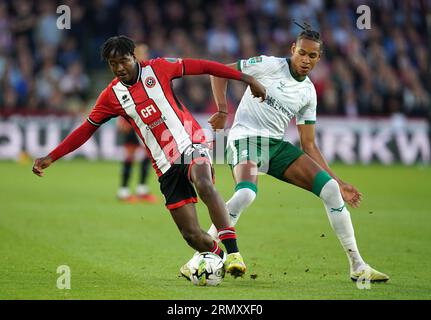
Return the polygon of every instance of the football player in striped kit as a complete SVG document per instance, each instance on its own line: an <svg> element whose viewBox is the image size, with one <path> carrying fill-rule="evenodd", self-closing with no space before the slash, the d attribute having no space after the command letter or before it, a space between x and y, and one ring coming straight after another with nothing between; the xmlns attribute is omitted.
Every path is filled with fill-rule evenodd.
<svg viewBox="0 0 431 320"><path fill-rule="evenodd" d="M200 252L210 251L220 255L224 259L226 272L236 277L245 274L246 266L238 249L235 229L230 224L225 202L214 187L214 178L209 150L201 127L186 108L176 97L172 89L172 80L187 75L207 74L242 81L248 85L256 98L265 99L265 88L253 77L218 63L206 60L161 58L138 62L134 54L135 44L132 40L124 36L116 36L108 39L102 47L102 57L107 63L115 78L100 94L93 109L83 124L66 137L55 149L46 156L35 160L32 171L38 176L42 176L44 170L55 161L84 144L101 125L113 117L122 116L131 124L145 145L159 179L161 191L165 198L167 208L170 212L183 237L191 247ZM218 235L226 250L226 255L214 239L199 227L195 206L198 195L208 208L211 219L218 231Z"/></svg>
<svg viewBox="0 0 431 320"><path fill-rule="evenodd" d="M124 154L124 158L121 164L121 181L120 186L117 192L117 198L121 201L131 203L140 202L157 203L158 201L157 197L151 193L150 189L147 183L149 173L151 165L151 160L145 151L144 158L139 162L140 170L139 179L135 195L131 194L130 182L132 174L133 164L137 152L141 150L142 144L133 127L123 118L119 116L117 123L118 135L123 146ZM148 60L148 46L144 43L140 42L136 42L135 55L138 61Z"/></svg>

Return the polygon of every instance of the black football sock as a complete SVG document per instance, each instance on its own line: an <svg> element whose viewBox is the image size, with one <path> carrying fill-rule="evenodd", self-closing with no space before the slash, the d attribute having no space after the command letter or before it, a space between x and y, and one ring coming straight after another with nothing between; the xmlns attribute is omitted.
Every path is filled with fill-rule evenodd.
<svg viewBox="0 0 431 320"><path fill-rule="evenodd" d="M121 187L127 187L129 183L130 178L132 169L132 162L127 160L123 162L122 173Z"/></svg>
<svg viewBox="0 0 431 320"><path fill-rule="evenodd" d="M151 167L151 161L148 156L146 158L142 160L141 165L140 183L141 185L145 185L146 184L146 180L148 176L150 165Z"/></svg>
<svg viewBox="0 0 431 320"><path fill-rule="evenodd" d="M234 227L226 227L228 228L217 229L219 238L225 247L228 254L237 252L239 251L238 249L236 237L236 232Z"/></svg>

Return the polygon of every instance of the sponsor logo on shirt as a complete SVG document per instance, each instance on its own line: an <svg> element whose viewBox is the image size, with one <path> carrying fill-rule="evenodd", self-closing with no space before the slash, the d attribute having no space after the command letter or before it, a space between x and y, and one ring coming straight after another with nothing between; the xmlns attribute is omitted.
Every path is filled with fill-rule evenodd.
<svg viewBox="0 0 431 320"><path fill-rule="evenodd" d="M147 130L151 130L161 124L166 121L166 120L165 116L162 116L162 117L155 121L147 125L146 128Z"/></svg>
<svg viewBox="0 0 431 320"><path fill-rule="evenodd" d="M281 104L278 100L273 97L269 95L268 94L265 100L266 104L275 109L276 110L281 112L291 120L295 115L290 109Z"/></svg>
<svg viewBox="0 0 431 320"><path fill-rule="evenodd" d="M121 98L124 104L125 103L127 102L130 101L130 98L126 95L123 95Z"/></svg>
<svg viewBox="0 0 431 320"><path fill-rule="evenodd" d="M262 58L261 56L258 56L250 58L247 60L249 64L255 64L261 62L262 62Z"/></svg>

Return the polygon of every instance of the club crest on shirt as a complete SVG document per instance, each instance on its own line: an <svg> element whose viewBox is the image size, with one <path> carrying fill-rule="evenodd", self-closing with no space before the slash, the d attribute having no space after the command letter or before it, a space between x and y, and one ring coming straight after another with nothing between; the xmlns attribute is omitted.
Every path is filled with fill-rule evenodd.
<svg viewBox="0 0 431 320"><path fill-rule="evenodd" d="M277 90L278 89L284 93L287 91L285 91L287 88L287 84L285 82L281 81L280 81L279 85L277 86Z"/></svg>
<svg viewBox="0 0 431 320"><path fill-rule="evenodd" d="M146 87L151 88L153 88L154 87L156 83L156 79L154 77L150 76L145 79L145 83Z"/></svg>

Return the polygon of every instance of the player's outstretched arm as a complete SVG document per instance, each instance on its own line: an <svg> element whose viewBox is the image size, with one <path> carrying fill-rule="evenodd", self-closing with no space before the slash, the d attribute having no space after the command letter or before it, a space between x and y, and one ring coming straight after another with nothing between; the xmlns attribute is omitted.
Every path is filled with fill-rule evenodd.
<svg viewBox="0 0 431 320"><path fill-rule="evenodd" d="M340 187L340 190L344 200L351 206L355 208L359 207L361 202L362 194L352 185L343 181L335 175L335 173L330 169L328 164L326 160L318 147L315 142L315 124L307 124L305 125L298 125L298 132L300 137L301 147L305 153L311 157L315 161L337 181Z"/></svg>
<svg viewBox="0 0 431 320"><path fill-rule="evenodd" d="M212 61L195 59L184 59L184 74L187 75L208 74L219 77L237 80L241 81L250 86L251 91L254 97L257 97L261 99L261 101L265 100L266 96L266 91L262 84L258 81L252 76L231 68L220 63Z"/></svg>
<svg viewBox="0 0 431 320"><path fill-rule="evenodd" d="M85 119L85 122L71 133L48 155L44 157L38 158L35 161L32 168L32 172L37 175L41 177L44 175L44 169L48 168L53 162L76 149L86 142L92 135L96 131L98 127L91 124Z"/></svg>
<svg viewBox="0 0 431 320"><path fill-rule="evenodd" d="M208 120L208 122L211 126L213 130L222 129L225 127L226 122L228 114L226 94L227 88L228 79L224 78L216 77L211 75L210 78L211 83L212 91L214 98L218 111L211 116ZM237 71L237 64L235 63L225 65Z"/></svg>

